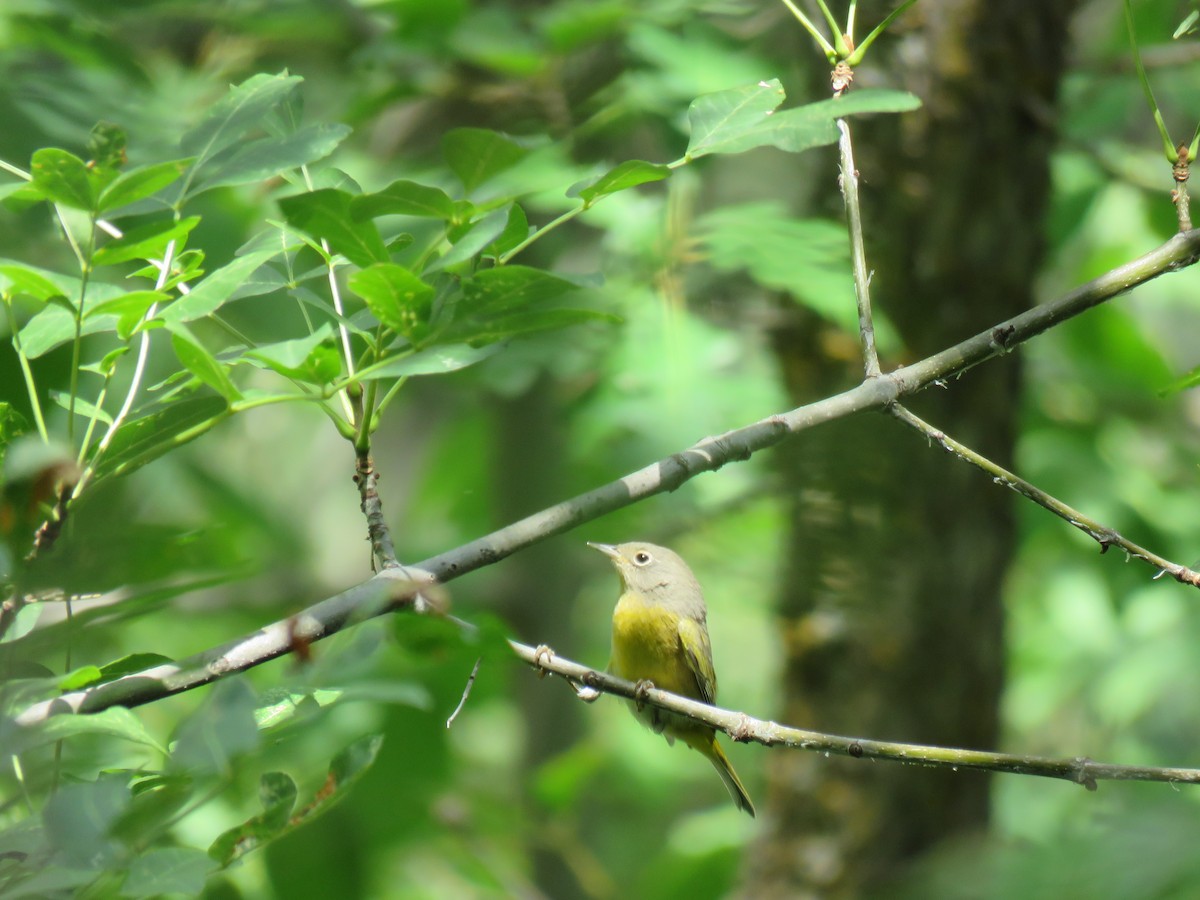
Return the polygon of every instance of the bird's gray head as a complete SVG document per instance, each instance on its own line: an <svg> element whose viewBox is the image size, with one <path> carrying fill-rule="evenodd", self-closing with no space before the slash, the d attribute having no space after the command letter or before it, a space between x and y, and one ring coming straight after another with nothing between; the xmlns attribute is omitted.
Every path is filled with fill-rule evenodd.
<svg viewBox="0 0 1200 900"><path fill-rule="evenodd" d="M647 602L656 602L675 609L680 614L703 620L705 616L705 606L700 586L693 573L681 557L670 549L646 542L631 542L614 545L589 542L589 546L605 554L610 558L622 581L624 591L636 593L644 597Z"/></svg>

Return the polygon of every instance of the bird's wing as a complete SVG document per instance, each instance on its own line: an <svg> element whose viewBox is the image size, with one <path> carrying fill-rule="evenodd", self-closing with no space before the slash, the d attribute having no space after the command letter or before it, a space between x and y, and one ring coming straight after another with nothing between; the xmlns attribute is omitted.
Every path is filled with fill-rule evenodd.
<svg viewBox="0 0 1200 900"><path fill-rule="evenodd" d="M717 684L712 658L710 641L707 629L703 624L689 618L681 618L678 625L680 643L688 666L695 678L698 693L697 698L708 704L716 704Z"/></svg>

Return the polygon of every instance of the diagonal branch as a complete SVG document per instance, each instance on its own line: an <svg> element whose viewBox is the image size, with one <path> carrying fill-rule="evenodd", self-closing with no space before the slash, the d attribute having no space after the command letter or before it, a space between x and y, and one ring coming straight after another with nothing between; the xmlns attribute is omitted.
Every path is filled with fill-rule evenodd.
<svg viewBox="0 0 1200 900"><path fill-rule="evenodd" d="M1127 539L1114 530L1101 524L938 430L898 404L894 404L889 410L897 419L922 433L949 453L991 475L996 482L1011 489L1064 520L1100 544L1102 554L1113 546L1123 549L1128 557L1140 559L1156 567L1160 574L1168 574L1181 583L1200 588L1200 572L1166 559Z"/></svg>
<svg viewBox="0 0 1200 900"><path fill-rule="evenodd" d="M188 690L292 652L297 644L320 640L355 622L396 610L422 607L426 602L416 587L445 582L496 562L532 544L659 493L672 491L701 473L716 470L810 428L869 409L885 409L895 401L1012 349L1056 324L1162 274L1192 265L1200 255L1200 229L1178 234L1154 250L1079 287L1054 301L1038 306L917 363L871 379L848 391L701 441L695 445L612 482L548 508L459 547L416 564L389 569L290 618L177 663L156 667L91 688L75 691L29 707L17 717L18 724L31 725L59 712L96 712L115 705L135 706Z"/></svg>

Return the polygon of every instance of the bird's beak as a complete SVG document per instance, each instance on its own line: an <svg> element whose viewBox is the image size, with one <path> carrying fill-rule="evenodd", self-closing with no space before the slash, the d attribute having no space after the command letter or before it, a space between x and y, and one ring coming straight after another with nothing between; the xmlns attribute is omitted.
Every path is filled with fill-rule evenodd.
<svg viewBox="0 0 1200 900"><path fill-rule="evenodd" d="M615 546L608 544L591 542L587 542L587 546L599 551L615 560L620 558L619 552Z"/></svg>

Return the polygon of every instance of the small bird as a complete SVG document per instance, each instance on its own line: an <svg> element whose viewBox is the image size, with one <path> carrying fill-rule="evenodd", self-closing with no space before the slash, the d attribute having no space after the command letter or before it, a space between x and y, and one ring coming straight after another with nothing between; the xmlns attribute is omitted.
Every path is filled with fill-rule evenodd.
<svg viewBox="0 0 1200 900"><path fill-rule="evenodd" d="M589 546L609 556L621 579L623 590L613 613L612 650L608 671L617 676L634 682L650 682L654 687L710 704L716 703L717 686L706 619L707 611L700 586L687 564L673 551L650 543L636 542L613 545L589 542ZM714 728L653 706L630 703L635 716L672 744L676 738L711 760L737 807L755 817L754 805L718 742Z"/></svg>

